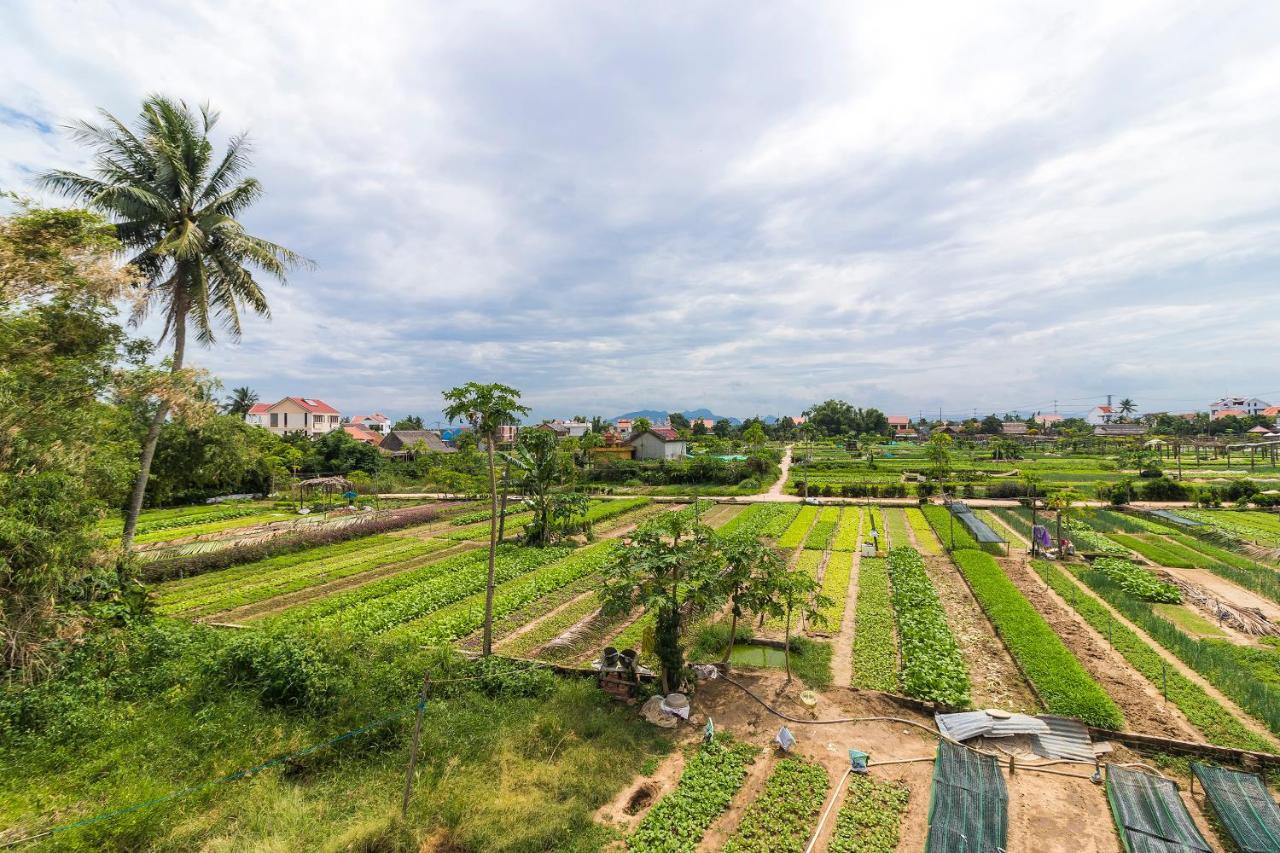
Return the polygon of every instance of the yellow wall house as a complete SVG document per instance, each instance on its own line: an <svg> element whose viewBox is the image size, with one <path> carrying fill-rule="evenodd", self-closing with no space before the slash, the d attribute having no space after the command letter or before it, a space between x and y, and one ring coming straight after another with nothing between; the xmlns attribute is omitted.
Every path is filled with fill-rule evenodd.
<svg viewBox="0 0 1280 853"><path fill-rule="evenodd" d="M323 401L312 398L287 397L274 404L266 407L264 411L255 413L257 424L278 435L301 432L311 436L318 436L340 428L340 412Z"/></svg>

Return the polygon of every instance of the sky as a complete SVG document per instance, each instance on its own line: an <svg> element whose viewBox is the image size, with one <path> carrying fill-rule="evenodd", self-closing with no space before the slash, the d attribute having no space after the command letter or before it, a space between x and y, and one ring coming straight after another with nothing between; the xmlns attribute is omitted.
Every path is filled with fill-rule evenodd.
<svg viewBox="0 0 1280 853"><path fill-rule="evenodd" d="M40 197L31 179L43 169L90 167L63 127L102 108L128 121L152 91L219 109L218 139L247 130L266 197L243 218L249 231L291 247L316 263L267 288L272 317L247 321L239 343L226 336L191 357L230 387L249 385L267 402L288 395L323 398L344 412L439 417L442 390L472 379L517 386L536 418L706 407L723 416L790 415L829 397L894 413L1083 412L1112 393L1147 411L1202 409L1224 393L1280 400L1280 4L1261 2L1060 2L610 3L62 2L41 0L0 5L0 188Z"/></svg>

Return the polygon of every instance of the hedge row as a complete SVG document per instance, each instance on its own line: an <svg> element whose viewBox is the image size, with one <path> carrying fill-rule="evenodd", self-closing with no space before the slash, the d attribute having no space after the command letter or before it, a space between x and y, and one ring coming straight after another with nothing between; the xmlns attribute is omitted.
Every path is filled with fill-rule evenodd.
<svg viewBox="0 0 1280 853"><path fill-rule="evenodd" d="M987 615L1051 713L1074 717L1093 725L1117 729L1125 723L1120 709L1086 671L1049 625L1008 578L990 554L965 550L952 555Z"/></svg>

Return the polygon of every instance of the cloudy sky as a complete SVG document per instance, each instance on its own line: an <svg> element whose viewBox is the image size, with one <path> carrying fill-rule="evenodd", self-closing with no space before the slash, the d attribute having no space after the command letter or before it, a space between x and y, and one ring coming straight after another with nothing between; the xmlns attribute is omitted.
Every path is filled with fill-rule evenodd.
<svg viewBox="0 0 1280 853"><path fill-rule="evenodd" d="M1280 4L1264 2L754 3L475 3L33 2L0 8L0 187L32 193L31 176L44 168L87 165L61 126L100 107L129 118L149 91L211 103L222 112L221 132L250 131L267 198L245 218L250 229L313 258L318 267L270 289L273 318L247 323L243 338L195 354L230 387L247 384L269 400L288 394L322 397L350 414L369 409L437 417L441 389L471 379L515 384L542 417L705 406L728 416L793 413L830 396L899 413L1085 409L1108 393L1135 398L1142 410L1197 408L1226 392L1280 397Z"/></svg>

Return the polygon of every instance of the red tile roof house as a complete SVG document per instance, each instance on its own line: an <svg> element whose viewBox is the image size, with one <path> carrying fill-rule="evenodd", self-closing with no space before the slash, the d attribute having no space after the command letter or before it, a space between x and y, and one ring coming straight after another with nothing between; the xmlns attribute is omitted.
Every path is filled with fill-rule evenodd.
<svg viewBox="0 0 1280 853"><path fill-rule="evenodd" d="M888 425L893 429L895 437L905 437L909 434L914 434L914 430L911 429L909 416L891 415L887 417Z"/></svg>
<svg viewBox="0 0 1280 853"><path fill-rule="evenodd" d="M1242 409L1237 409L1232 408L1228 409L1218 409L1213 415L1214 420L1220 419L1232 416L1239 418L1243 418L1248 417L1248 413Z"/></svg>
<svg viewBox="0 0 1280 853"><path fill-rule="evenodd" d="M384 436L391 431L391 422L388 417L380 413L375 413L371 415L365 415L355 416L350 419L350 424L361 427Z"/></svg>
<svg viewBox="0 0 1280 853"><path fill-rule="evenodd" d="M301 432L311 436L318 436L340 428L340 414L338 410L316 398L286 397L276 403L266 406L263 411L255 412L259 407L255 406L246 420L251 416L261 418L259 425L278 435Z"/></svg>
<svg viewBox="0 0 1280 853"><path fill-rule="evenodd" d="M246 414L244 419L246 423L256 426L267 426L267 421L266 415L270 408L270 404L262 403L255 403Z"/></svg>
<svg viewBox="0 0 1280 853"><path fill-rule="evenodd" d="M358 441L375 446L379 445L383 439L382 435L371 430L363 426L351 424L342 425L342 428L348 435Z"/></svg>
<svg viewBox="0 0 1280 853"><path fill-rule="evenodd" d="M652 427L646 431L634 434L625 443L634 449L634 458L638 460L653 459L666 460L684 458L687 454L686 443L675 430L668 427Z"/></svg>

